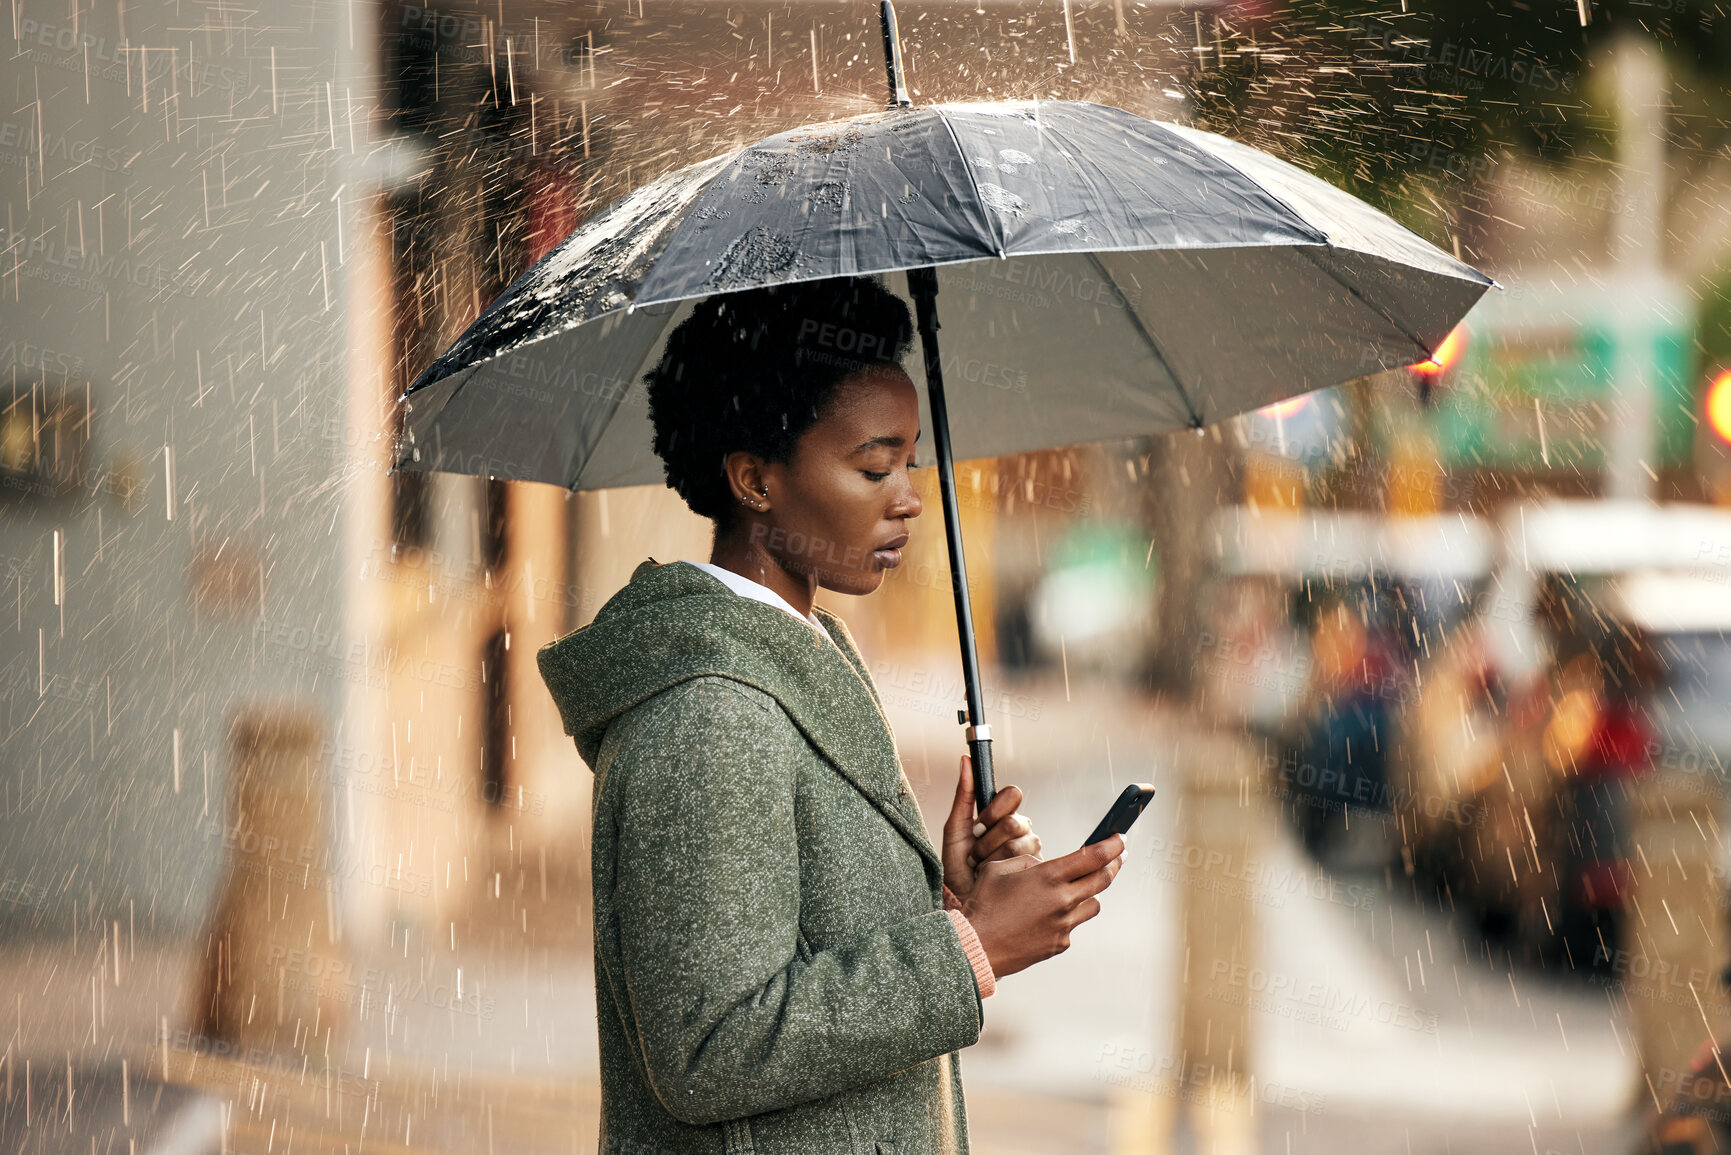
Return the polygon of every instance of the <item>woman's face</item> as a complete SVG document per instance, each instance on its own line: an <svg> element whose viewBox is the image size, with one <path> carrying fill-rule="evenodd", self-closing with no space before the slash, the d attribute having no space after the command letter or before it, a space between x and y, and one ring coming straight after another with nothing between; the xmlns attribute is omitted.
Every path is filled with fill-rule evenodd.
<svg viewBox="0 0 1731 1155"><path fill-rule="evenodd" d="M885 572L901 563L901 548L909 539L907 523L923 510L910 475L920 425L916 387L900 367L879 364L841 381L817 419L799 439L788 463L762 463L760 484L769 490L764 514L749 517L748 535L753 544L764 548L783 569L798 578L813 575L821 588L853 595L871 593L881 585Z"/></svg>

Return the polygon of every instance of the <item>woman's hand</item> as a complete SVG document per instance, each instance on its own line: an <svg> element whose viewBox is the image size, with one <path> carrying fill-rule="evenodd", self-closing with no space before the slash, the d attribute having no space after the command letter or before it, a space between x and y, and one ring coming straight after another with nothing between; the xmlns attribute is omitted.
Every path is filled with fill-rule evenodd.
<svg viewBox="0 0 1731 1155"><path fill-rule="evenodd" d="M973 814L975 797L970 755L963 754L960 761L960 775L952 809L944 825L942 855L946 885L958 900L966 900L974 889L980 863L1027 856L1039 862L1040 838L1033 833L1031 820L1016 812L1024 795L1014 784L1000 788L977 820Z"/></svg>
<svg viewBox="0 0 1731 1155"><path fill-rule="evenodd" d="M1049 862L1027 857L987 861L980 866L972 893L962 903L961 912L971 923L996 977L1012 974L1069 949L1072 929L1098 914L1102 905L1094 896L1107 888L1123 865L1124 836L1118 834Z"/></svg>

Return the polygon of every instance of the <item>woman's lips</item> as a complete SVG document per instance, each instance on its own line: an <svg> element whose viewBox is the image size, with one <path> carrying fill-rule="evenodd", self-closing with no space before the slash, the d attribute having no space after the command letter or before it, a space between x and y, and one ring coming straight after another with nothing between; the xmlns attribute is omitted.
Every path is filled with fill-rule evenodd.
<svg viewBox="0 0 1731 1155"><path fill-rule="evenodd" d="M872 555L882 569L892 569L897 567L902 563L901 550L909 543L910 535L904 532L893 537L882 546L873 551Z"/></svg>

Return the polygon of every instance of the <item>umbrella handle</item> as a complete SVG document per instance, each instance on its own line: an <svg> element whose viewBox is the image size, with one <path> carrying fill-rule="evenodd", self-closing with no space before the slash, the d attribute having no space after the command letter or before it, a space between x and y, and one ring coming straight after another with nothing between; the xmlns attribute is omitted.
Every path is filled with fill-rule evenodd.
<svg viewBox="0 0 1731 1155"><path fill-rule="evenodd" d="M996 792L993 772L991 739L987 737L970 737L968 741L975 786L976 812L983 811ZM989 727L982 726L977 729L989 732ZM971 733L976 728L969 728Z"/></svg>

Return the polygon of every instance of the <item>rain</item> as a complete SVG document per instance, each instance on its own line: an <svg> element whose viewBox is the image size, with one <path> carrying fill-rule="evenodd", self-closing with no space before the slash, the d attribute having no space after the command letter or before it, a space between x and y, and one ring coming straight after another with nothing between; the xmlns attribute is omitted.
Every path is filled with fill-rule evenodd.
<svg viewBox="0 0 1731 1155"><path fill-rule="evenodd" d="M0 1146L22 1153L787 1151L787 1119L835 1109L824 1150L1085 1155L1710 1152L1731 1141L1731 836L1723 828L1731 694L1731 15L1721 0L906 0L894 9L905 106L887 81L881 6L868 0L496 0L449 5L388 0L11 0L0 133L6 240L0 283L0 989ZM914 1065L660 1140L604 1115L656 1078L611 1063L613 873L620 826L569 696L546 654L652 573L711 559L716 528L665 482L648 379L675 331L713 297L846 275L871 277L907 309L919 432L905 477L923 508L867 593L817 590L859 657L857 696L789 724L833 763L823 726L879 718L894 739L846 798L875 823L860 841L941 891L914 824L939 843L966 752L1000 791L1015 784L1047 861L1071 853L1130 783L1154 786L1115 880L1061 954L987 982L967 951L965 905L944 940L978 1038L906 1062L959 1063L962 1096L886 1117L836 1103L936 1074ZM824 933L821 902L770 946L795 973ZM816 335L819 363L893 345L845 325ZM730 844L715 830L674 852L671 878ZM964 550L971 629L959 628L952 537ZM713 783L718 798L766 768L742 764ZM762 1072L736 1101L780 1103Z"/></svg>

